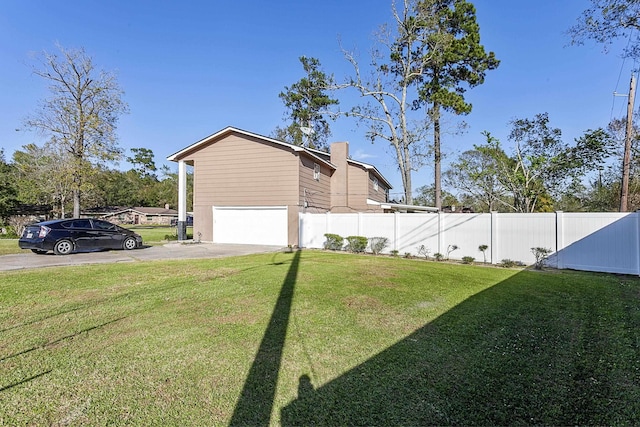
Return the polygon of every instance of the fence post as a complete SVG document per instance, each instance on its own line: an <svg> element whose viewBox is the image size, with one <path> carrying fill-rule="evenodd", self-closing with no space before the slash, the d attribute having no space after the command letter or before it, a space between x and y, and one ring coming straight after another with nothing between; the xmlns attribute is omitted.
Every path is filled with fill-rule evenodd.
<svg viewBox="0 0 640 427"><path fill-rule="evenodd" d="M636 230L634 234L635 234L636 238L636 249L637 271L637 275L639 275L640 277L640 210L636 210L634 213L636 216Z"/></svg>
<svg viewBox="0 0 640 427"><path fill-rule="evenodd" d="M497 243L498 239L497 226L497 221L498 211L491 211L491 215L490 238L490 263L496 265L494 264L498 264L498 252Z"/></svg>
<svg viewBox="0 0 640 427"><path fill-rule="evenodd" d="M398 211L394 212L394 225L393 246L393 250L395 251L399 251L398 246L399 226L399 221L400 215Z"/></svg>
<svg viewBox="0 0 640 427"><path fill-rule="evenodd" d="M443 254L442 248L444 247L444 214L441 210L438 213L438 248L437 252L441 254Z"/></svg>
<svg viewBox="0 0 640 427"><path fill-rule="evenodd" d="M330 211L327 211L326 214L325 233L323 234L330 233L331 233L331 229L330 225L331 213Z"/></svg>
<svg viewBox="0 0 640 427"><path fill-rule="evenodd" d="M556 246L555 250L556 256L556 269L564 269L564 264L562 251L564 248L564 231L563 222L564 218L563 211L556 211L556 225L555 223L556 231Z"/></svg>

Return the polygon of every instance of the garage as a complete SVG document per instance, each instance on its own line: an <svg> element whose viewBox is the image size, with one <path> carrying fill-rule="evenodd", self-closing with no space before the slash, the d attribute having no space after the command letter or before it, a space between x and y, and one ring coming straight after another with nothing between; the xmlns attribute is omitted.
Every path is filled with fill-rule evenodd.
<svg viewBox="0 0 640 427"><path fill-rule="evenodd" d="M220 207L213 206L213 243L256 244L286 246L288 241L288 212L286 206Z"/></svg>

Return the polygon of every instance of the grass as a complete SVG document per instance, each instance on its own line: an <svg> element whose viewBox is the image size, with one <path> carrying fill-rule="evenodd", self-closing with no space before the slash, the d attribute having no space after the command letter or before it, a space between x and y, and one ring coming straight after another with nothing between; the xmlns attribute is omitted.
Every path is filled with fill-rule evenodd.
<svg viewBox="0 0 640 427"><path fill-rule="evenodd" d="M0 241L0 256L10 254L19 253L22 251L18 246L18 239L6 239L2 238Z"/></svg>
<svg viewBox="0 0 640 427"><path fill-rule="evenodd" d="M84 266L3 273L0 282L0 425L124 425L285 425L316 424L395 425L458 424L637 425L640 421L640 279L633 277L565 271L523 271L304 250L291 254L277 253L225 259Z"/></svg>

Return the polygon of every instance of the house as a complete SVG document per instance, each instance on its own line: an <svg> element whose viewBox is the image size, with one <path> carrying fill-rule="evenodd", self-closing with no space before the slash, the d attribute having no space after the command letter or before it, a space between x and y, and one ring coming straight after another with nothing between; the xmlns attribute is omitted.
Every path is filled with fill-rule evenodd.
<svg viewBox="0 0 640 427"><path fill-rule="evenodd" d="M166 159L179 163L179 221L186 221L186 165L193 166L193 233L205 241L220 243L243 243L281 245L298 245L299 212L325 213L372 212L384 212L382 205L387 202L390 183L373 165L349 159L348 142L333 143L327 153L294 145L232 127L227 127L171 155Z"/></svg>
<svg viewBox="0 0 640 427"><path fill-rule="evenodd" d="M178 218L178 211L170 208L166 204L164 208L152 207L103 207L88 209L81 212L81 217L88 218L97 218L106 220L118 224L166 225L171 225L172 221Z"/></svg>

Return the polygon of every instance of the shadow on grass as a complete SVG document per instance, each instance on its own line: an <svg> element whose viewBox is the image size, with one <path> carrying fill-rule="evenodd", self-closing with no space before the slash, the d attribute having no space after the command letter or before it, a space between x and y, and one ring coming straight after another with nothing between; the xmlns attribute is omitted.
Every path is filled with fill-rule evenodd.
<svg viewBox="0 0 640 427"><path fill-rule="evenodd" d="M387 349L316 389L306 374L299 378L298 398L281 409L281 425L512 425L516 424L571 425L640 425L640 314L637 308L640 299L637 279L626 289L607 290L619 285L612 280L599 286L583 284L579 279L546 281L544 274L524 271L466 300Z"/></svg>
<svg viewBox="0 0 640 427"><path fill-rule="evenodd" d="M275 307L253 363L250 369L241 394L235 408L230 422L230 426L247 426L268 425L273 407L278 377L291 309L292 300L299 266L300 250L294 254L287 274L283 282Z"/></svg>
<svg viewBox="0 0 640 427"><path fill-rule="evenodd" d="M29 353L36 350L50 347L57 344L67 340L73 339L80 335L106 326L113 323L117 322L126 318L127 317L121 317L103 323L82 329L73 333L48 342L42 345L29 348L16 353L5 356L0 358L0 362Z"/></svg>

